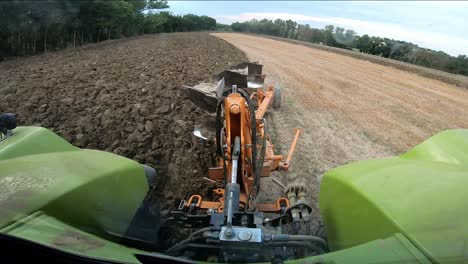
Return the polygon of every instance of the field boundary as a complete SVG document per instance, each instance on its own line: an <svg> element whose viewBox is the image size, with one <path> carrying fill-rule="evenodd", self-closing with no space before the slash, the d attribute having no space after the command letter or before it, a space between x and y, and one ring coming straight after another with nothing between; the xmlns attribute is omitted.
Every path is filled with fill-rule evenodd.
<svg viewBox="0 0 468 264"><path fill-rule="evenodd" d="M272 36L248 33L230 32L225 33L241 34L255 36L300 45L317 49L329 52L332 52L378 64L392 67L417 74L421 76L437 80L460 87L468 89L468 77L457 75L442 71L424 67L417 65L381 57L373 55L350 50L327 46L318 44L295 40Z"/></svg>

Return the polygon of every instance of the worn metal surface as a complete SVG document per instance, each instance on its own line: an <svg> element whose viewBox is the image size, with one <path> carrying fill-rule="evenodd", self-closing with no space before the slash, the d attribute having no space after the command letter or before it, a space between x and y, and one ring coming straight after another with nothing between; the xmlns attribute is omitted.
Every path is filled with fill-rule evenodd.
<svg viewBox="0 0 468 264"><path fill-rule="evenodd" d="M232 227L233 235L232 237L227 237L225 234L227 227L223 226L219 235L219 239L222 241L236 242L241 243L249 242L256 243L260 243L263 241L262 236L262 230L259 228L250 228L240 227L234 226Z"/></svg>
<svg viewBox="0 0 468 264"><path fill-rule="evenodd" d="M214 94L210 94L196 88L188 86L182 86L184 87L182 88L186 90L187 97L196 105L202 109L207 111L210 112L215 112L216 110L217 103L217 99L215 95Z"/></svg>

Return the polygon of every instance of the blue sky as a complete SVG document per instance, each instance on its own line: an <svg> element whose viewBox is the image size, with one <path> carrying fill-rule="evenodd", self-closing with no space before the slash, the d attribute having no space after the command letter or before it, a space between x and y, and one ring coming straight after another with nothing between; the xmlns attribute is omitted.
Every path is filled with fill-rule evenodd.
<svg viewBox="0 0 468 264"><path fill-rule="evenodd" d="M355 30L360 35L366 34L408 41L424 47L443 51L455 56L462 54L468 55L468 2L434 1L429 2L417 1L412 2L402 1L387 2L383 1L374 2L366 1L362 2L314 1L169 1L170 11L176 14L185 14L190 13L200 15L206 15L216 18L218 22L229 24L233 22L249 20L255 18L260 19L264 18L273 19L278 18L294 20L302 24L309 24L314 27L321 28L329 24Z"/></svg>

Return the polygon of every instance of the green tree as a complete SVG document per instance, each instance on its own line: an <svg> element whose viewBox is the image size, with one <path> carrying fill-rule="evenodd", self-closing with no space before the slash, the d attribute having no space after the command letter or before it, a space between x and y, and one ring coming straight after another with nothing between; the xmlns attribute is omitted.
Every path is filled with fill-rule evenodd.
<svg viewBox="0 0 468 264"><path fill-rule="evenodd" d="M345 37L344 36L345 29L340 27L336 27L335 32L335 34L341 37Z"/></svg>
<svg viewBox="0 0 468 264"><path fill-rule="evenodd" d="M48 0L46 1L0 1L0 57L24 55L64 48L70 46L74 47L92 42L135 35L145 33L149 33L197 30L209 30L217 28L215 19L205 16L188 15L184 17L173 15L167 12L155 12L168 7L167 0L81 0L74 1L66 0Z"/></svg>
<svg viewBox="0 0 468 264"><path fill-rule="evenodd" d="M335 27L332 25L328 25L324 27L325 31L332 33L333 33Z"/></svg>
<svg viewBox="0 0 468 264"><path fill-rule="evenodd" d="M345 34L344 35L344 43L349 47L353 48L354 46L354 42L356 38L357 35L355 31L353 30L346 30Z"/></svg>
<svg viewBox="0 0 468 264"><path fill-rule="evenodd" d="M403 61L459 74L468 75L468 64L466 56L462 57L453 57L443 52L421 48L414 44L401 41L392 40L387 38L373 37L368 35L358 36L354 30L346 30L345 28L328 25L322 29L312 28L308 25L301 25L291 20L286 21L279 19L273 21L266 19L258 20L254 19L249 21L241 23L237 22L231 25L232 31L243 32L248 32L262 34L266 34L281 37L316 43L320 43L331 46L348 49L357 48L362 52Z"/></svg>
<svg viewBox="0 0 468 264"><path fill-rule="evenodd" d="M146 8L151 9L164 9L169 8L169 6L167 2L167 0L147 0Z"/></svg>
<svg viewBox="0 0 468 264"><path fill-rule="evenodd" d="M332 25L328 25L326 26L325 26L323 34L323 43L326 45L332 46L336 46L336 42L334 34L334 26Z"/></svg>
<svg viewBox="0 0 468 264"><path fill-rule="evenodd" d="M361 37L356 39L355 43L355 47L358 48L361 52L368 53L370 52L371 43L371 39L370 39L369 35L366 34L362 36Z"/></svg>

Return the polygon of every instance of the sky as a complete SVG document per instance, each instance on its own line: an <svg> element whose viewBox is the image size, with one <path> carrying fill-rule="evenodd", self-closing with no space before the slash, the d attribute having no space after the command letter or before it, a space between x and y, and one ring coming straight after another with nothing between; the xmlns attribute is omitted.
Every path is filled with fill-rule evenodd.
<svg viewBox="0 0 468 264"><path fill-rule="evenodd" d="M206 15L214 18L220 23L228 24L250 20L267 18L273 20L277 18L293 20L301 24L309 24L313 27L321 28L330 24L348 29L352 29L360 35L366 34L411 42L423 47L435 50L441 50L453 56L468 55L468 2L458 1L412 1L380 1L376 2L368 1L359 2L319 1L173 1L169 0L170 11L176 14L185 14L190 13L198 15Z"/></svg>

